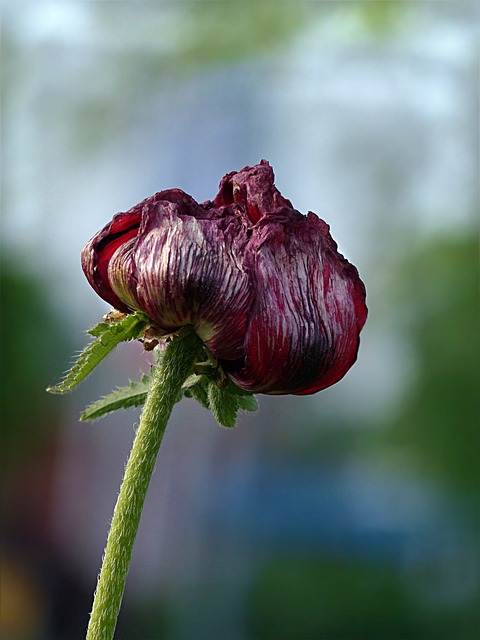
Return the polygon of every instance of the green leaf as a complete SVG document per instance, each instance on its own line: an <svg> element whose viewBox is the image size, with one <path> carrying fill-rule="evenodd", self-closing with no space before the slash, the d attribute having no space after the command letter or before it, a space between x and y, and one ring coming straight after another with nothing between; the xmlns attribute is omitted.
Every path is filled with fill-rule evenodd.
<svg viewBox="0 0 480 640"><path fill-rule="evenodd" d="M197 400L205 409L210 410L210 405L208 393L208 387L210 383L208 379L202 376L198 382L192 386L188 387L184 390L184 395L187 397L191 397Z"/></svg>
<svg viewBox="0 0 480 640"><path fill-rule="evenodd" d="M259 406L257 398L252 394L250 395L238 395L236 396L239 408L239 409L247 411L253 412L257 411Z"/></svg>
<svg viewBox="0 0 480 640"><path fill-rule="evenodd" d="M118 322L101 322L87 332L96 338L80 354L77 360L61 382L55 386L47 388L47 392L62 394L70 391L92 372L95 367L121 342L131 340L140 336L148 324L142 314L130 314Z"/></svg>
<svg viewBox="0 0 480 640"><path fill-rule="evenodd" d="M255 395L251 392L242 389L237 386L229 379L226 390L229 393L235 396L238 404L238 408L245 411L258 411L258 401Z"/></svg>
<svg viewBox="0 0 480 640"><path fill-rule="evenodd" d="M258 402L255 396L250 392L242 390L238 387L230 380L224 385L218 385L218 381L205 375L192 374L186 381L183 387L183 396L195 399L205 408L211 411L216 421L221 425L225 427L235 427L238 410L255 411L258 409Z"/></svg>
<svg viewBox="0 0 480 640"><path fill-rule="evenodd" d="M119 388L88 406L80 418L81 421L92 421L118 409L126 409L139 406L144 405L151 380L150 376L143 374L141 381L135 382L131 382L129 386Z"/></svg>
<svg viewBox="0 0 480 640"><path fill-rule="evenodd" d="M188 377L182 386L182 389L186 390L191 388L198 384L198 383L204 379L203 376L194 373Z"/></svg>
<svg viewBox="0 0 480 640"><path fill-rule="evenodd" d="M96 326L91 328L86 331L89 334L94 337L99 337L104 333L111 327L114 326L109 323L103 321L99 323Z"/></svg>
<svg viewBox="0 0 480 640"><path fill-rule="evenodd" d="M225 427L234 427L236 423L236 417L239 406L237 396L231 392L228 386L224 387L220 387L214 382L210 382L208 386L208 398L211 412L218 423Z"/></svg>

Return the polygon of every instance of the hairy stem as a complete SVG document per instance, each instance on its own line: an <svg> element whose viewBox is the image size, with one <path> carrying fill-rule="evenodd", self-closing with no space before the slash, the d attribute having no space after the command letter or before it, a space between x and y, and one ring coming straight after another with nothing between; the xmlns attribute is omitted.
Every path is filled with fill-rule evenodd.
<svg viewBox="0 0 480 640"><path fill-rule="evenodd" d="M189 327L170 343L160 366L156 367L152 373L152 380L136 434L115 508L98 582L87 632L86 640L109 640L113 638L120 608L134 543L148 487L162 439L169 418L183 383L188 376L194 361L202 347L202 343L196 334Z"/></svg>

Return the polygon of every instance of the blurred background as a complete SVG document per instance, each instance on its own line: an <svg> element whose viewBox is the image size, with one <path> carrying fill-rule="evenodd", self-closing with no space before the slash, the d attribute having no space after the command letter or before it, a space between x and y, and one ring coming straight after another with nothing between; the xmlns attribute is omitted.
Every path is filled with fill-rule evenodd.
<svg viewBox="0 0 480 640"><path fill-rule="evenodd" d="M83 638L108 527L139 412L131 409L90 425L77 422L84 405L149 370L140 344L121 345L72 396L50 396L43 390L58 379L88 339L84 332L109 309L88 286L78 262L82 246L117 212L164 188L181 187L199 201L213 198L222 175L267 158L274 167L278 189L301 211L315 210L329 225L341 252L358 267L367 288L370 315L363 333L358 362L338 385L310 397L260 397L260 413L244 415L234 430L221 429L192 399L177 405L160 453L139 532L116 636L120 640L468 640L479 637L479 458L478 205L479 10L475 2L263 1L42 1L4 3L2 10L2 241L1 264L2 436L1 633L6 640L74 640Z"/></svg>

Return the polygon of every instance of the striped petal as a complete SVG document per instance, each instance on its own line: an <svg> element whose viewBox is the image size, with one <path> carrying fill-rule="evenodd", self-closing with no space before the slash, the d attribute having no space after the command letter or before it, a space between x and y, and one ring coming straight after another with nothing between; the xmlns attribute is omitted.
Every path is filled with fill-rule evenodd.
<svg viewBox="0 0 480 640"><path fill-rule="evenodd" d="M86 247L84 264L89 271L91 263L89 256L93 255L98 266L96 279L90 275L89 280L94 283L98 293L120 310L140 310L146 313L155 325L165 331L173 331L190 323L217 358L239 358L243 353L243 342L252 294L248 276L243 268L241 258L243 246L248 242L245 226L239 218L228 214L220 217L214 212L208 212L187 195L172 198L169 191L162 196L142 203L141 221L134 230L126 223L122 231L115 231L115 222L123 221L126 214L121 214Z"/></svg>
<svg viewBox="0 0 480 640"><path fill-rule="evenodd" d="M254 300L249 317L249 323L245 341L245 358L241 369L238 363L223 363L229 374L238 386L251 391L278 394L292 393L299 394L314 393L333 384L343 377L356 359L359 342L359 333L366 319L365 290L356 270L337 251L337 247L329 233L329 227L313 213L303 216L294 210L284 209L259 222L247 250L247 261L253 275Z"/></svg>
<svg viewBox="0 0 480 640"><path fill-rule="evenodd" d="M123 312L141 310L161 331L172 332L185 325L192 325L235 383L246 390L274 394L310 394L330 386L342 378L357 358L360 332L366 320L365 289L356 270L338 251L327 224L311 213L304 217L275 188L273 171L266 160L257 165L233 172L223 178L216 199L200 204L178 188L160 192L124 213L117 214L87 245L82 254L82 266L91 285L101 297Z"/></svg>

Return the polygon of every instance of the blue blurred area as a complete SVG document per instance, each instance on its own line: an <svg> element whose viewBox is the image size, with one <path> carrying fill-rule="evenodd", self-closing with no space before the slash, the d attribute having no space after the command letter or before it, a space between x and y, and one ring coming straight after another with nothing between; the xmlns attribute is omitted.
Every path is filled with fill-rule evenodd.
<svg viewBox="0 0 480 640"><path fill-rule="evenodd" d="M281 553L296 548L305 553L317 553L324 550L349 557L356 556L394 565L401 564L406 554L412 547L425 558L438 555L439 538L447 520L446 513L434 508L435 497L415 484L381 473L374 473L370 468L354 469L340 460L333 460L321 467L304 464L287 466L264 463L250 479L250 492L241 492L242 479L235 476L229 478L227 487L216 497L213 526L226 522L226 534L245 537L247 543L258 545L259 549L271 553ZM418 509L420 500L430 510L429 518L426 522L419 516Z"/></svg>
<svg viewBox="0 0 480 640"><path fill-rule="evenodd" d="M89 287L78 264L81 248L112 216L162 188L180 187L200 201L213 197L223 174L266 158L273 164L278 188L303 212L313 210L328 222L341 251L358 267L367 289L370 314L362 338L358 362L339 384L312 397L260 397L260 413L243 416L236 430L221 430L204 410L185 399L175 411L158 459L139 533L116 636L120 639L308 640L472 640L478 636L479 560L478 181L478 7L471 2L112 2L64 3L7 3L2 9L2 377L2 451L3 457L1 634L11 640L83 638L107 530L139 412L127 411L93 425L78 424L79 412L91 401L147 371L149 363L139 344L122 345L72 397L56 399L43 392L67 367L72 353L87 344L83 332L108 310Z"/></svg>

